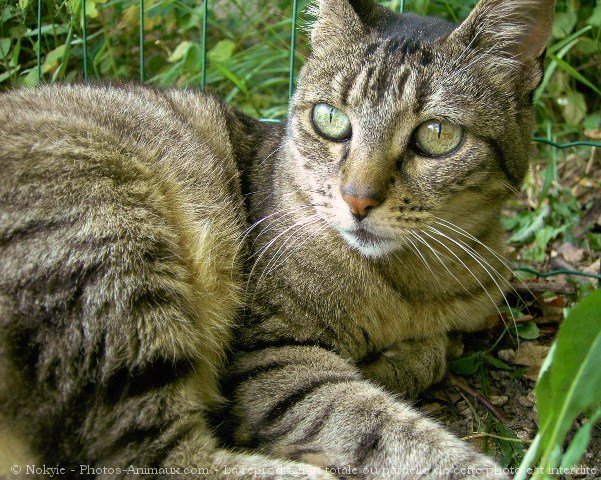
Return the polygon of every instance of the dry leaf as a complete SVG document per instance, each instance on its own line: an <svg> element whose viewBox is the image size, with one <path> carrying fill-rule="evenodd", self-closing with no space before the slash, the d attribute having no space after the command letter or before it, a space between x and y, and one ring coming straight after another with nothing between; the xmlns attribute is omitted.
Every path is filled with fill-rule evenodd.
<svg viewBox="0 0 601 480"><path fill-rule="evenodd" d="M595 129L591 130L587 130L584 132L585 136L591 139L596 140L601 140L601 129Z"/></svg>
<svg viewBox="0 0 601 480"><path fill-rule="evenodd" d="M582 261L584 257L584 253L583 249L580 249L570 243L563 243L557 250L558 253L561 254L564 260L572 264L576 264Z"/></svg>
<svg viewBox="0 0 601 480"><path fill-rule="evenodd" d="M549 351L551 347L547 346L539 345L533 342L522 342L514 355L513 363L515 364L532 367L540 367Z"/></svg>

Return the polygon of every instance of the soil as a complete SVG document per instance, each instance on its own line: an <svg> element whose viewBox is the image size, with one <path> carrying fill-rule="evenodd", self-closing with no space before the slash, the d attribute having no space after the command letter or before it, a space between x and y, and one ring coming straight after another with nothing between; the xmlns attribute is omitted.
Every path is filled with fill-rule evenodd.
<svg viewBox="0 0 601 480"><path fill-rule="evenodd" d="M536 435L537 429L536 400L534 392L536 373L525 367L516 367L515 371L498 370L493 367L484 369L484 373L470 376L458 376L451 374L451 378L426 392L419 404L420 408L461 438L468 440L480 450L495 456L503 466L517 466L520 462L519 455L524 453ZM592 439L587 451L577 468L573 469L572 474L554 477L560 479L601 479L601 429L598 425L593 431ZM491 340L499 333L483 332L464 337L466 351L480 351L485 345L492 346ZM511 336L500 343L496 348L495 357L505 360L511 359L511 352L518 348L515 341ZM490 436L490 432L500 437L514 437L512 442L502 442L505 446L514 447L518 455L509 463L507 452L503 453L498 440ZM554 335L548 335L531 342L522 342L522 346L546 347L551 344ZM496 421L494 413L465 390L470 390L484 399L501 417L503 421ZM582 417L575 422L574 429L567 438L572 437L576 428L587 422L586 418ZM499 424L503 425L509 430L499 432ZM466 385L467 389L456 386L459 384Z"/></svg>

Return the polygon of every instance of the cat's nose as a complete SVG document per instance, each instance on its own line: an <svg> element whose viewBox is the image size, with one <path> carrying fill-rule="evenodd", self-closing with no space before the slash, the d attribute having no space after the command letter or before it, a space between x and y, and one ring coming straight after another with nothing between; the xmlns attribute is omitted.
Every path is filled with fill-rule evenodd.
<svg viewBox="0 0 601 480"><path fill-rule="evenodd" d="M342 197L344 201L348 204L353 215L353 216L359 220L361 220L367 216L370 210L378 206L380 203L377 199L370 197L360 197L352 195L344 194Z"/></svg>

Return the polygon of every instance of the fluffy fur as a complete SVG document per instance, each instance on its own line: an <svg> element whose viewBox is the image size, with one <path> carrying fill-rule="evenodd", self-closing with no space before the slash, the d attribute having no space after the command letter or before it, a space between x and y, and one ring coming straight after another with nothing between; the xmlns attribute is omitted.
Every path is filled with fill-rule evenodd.
<svg viewBox="0 0 601 480"><path fill-rule="evenodd" d="M269 478L331 478L348 474L362 478L429 478L504 478L491 462L398 399L412 397L444 375L448 332L477 328L506 290L499 216L502 203L521 182L528 166L528 144L533 117L531 96L542 75L541 59L553 4L547 0L507 2L483 0L461 28L434 18L395 14L367 0L322 0L312 37L313 54L304 67L286 125L261 125L206 95L138 87L56 86L0 94L0 407L5 457L0 467L7 468L19 454L78 471L79 466L208 467L212 478L250 478L258 467ZM414 130L430 118L443 118L465 128L464 144L444 158L425 157L415 150ZM311 109L323 101L347 113L353 126L352 139L333 143L318 135L311 122ZM357 195L377 195L380 203L361 221L352 215L342 195L348 187ZM218 376L232 335L234 351L218 392ZM528 42L528 48L515 50L516 41L498 42L498 34ZM27 454L13 448L18 436ZM246 307L236 328L236 316L242 304ZM220 441L211 433L210 422L219 430Z"/></svg>

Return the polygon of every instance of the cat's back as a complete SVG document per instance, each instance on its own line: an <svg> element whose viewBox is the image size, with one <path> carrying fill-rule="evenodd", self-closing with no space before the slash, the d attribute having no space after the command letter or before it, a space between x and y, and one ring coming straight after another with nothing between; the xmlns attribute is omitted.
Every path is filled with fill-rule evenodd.
<svg viewBox="0 0 601 480"><path fill-rule="evenodd" d="M133 86L75 86L51 86L0 93L0 335L0 407L12 430L40 440L70 422L81 424L85 419L65 419L64 404L79 405L84 391L104 396L123 372L138 376L142 390L194 374L196 379L186 391L209 403L217 397L215 371L229 339L229 329L241 302L240 238L245 222L234 151L228 131L226 107L215 98L184 91L162 91ZM29 418L31 426L19 424L18 418ZM171 396L176 385L161 390Z"/></svg>

